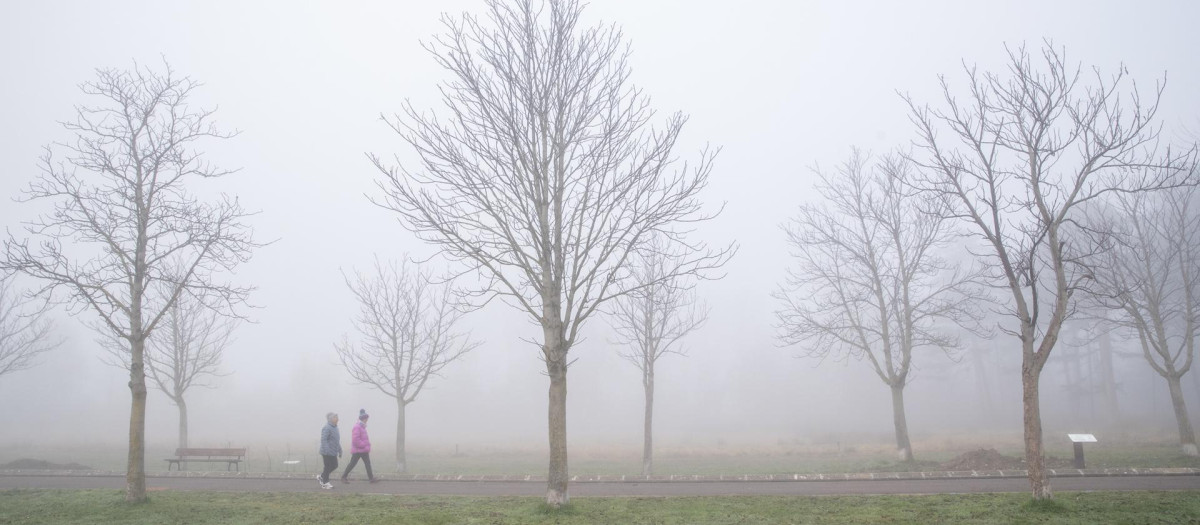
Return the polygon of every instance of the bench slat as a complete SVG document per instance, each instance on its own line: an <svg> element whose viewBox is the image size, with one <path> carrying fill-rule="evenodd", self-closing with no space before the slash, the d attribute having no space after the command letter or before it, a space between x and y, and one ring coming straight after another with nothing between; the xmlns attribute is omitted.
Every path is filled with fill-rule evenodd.
<svg viewBox="0 0 1200 525"><path fill-rule="evenodd" d="M212 462L216 463L227 462L227 469L239 465L246 454L246 448L177 448L175 452L177 458L168 458L164 460L168 462L168 471L172 465L182 468L182 464L193 462Z"/></svg>
<svg viewBox="0 0 1200 525"><path fill-rule="evenodd" d="M191 456L245 456L247 448L176 448L175 455L180 457Z"/></svg>

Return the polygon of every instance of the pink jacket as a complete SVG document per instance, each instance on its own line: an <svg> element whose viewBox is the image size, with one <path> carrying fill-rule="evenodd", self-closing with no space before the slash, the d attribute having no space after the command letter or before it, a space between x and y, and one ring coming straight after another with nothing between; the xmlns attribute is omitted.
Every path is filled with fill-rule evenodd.
<svg viewBox="0 0 1200 525"><path fill-rule="evenodd" d="M371 447L366 427L364 422L360 420L353 428L352 433L351 454L363 453L369 453Z"/></svg>

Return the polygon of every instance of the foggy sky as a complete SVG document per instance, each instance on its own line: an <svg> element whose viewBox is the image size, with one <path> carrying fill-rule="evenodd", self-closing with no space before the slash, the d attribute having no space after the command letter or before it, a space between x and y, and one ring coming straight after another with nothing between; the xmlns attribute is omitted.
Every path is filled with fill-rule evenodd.
<svg viewBox="0 0 1200 525"><path fill-rule="evenodd" d="M861 361L817 363L775 343L771 297L789 264L780 225L813 195L810 166L844 161L852 145L882 153L915 137L899 90L919 101L939 104L938 74L963 87L962 60L993 72L1004 66L1006 44L1040 47L1044 37L1067 48L1068 60L1112 72L1123 61L1145 96L1167 71L1168 84L1159 112L1166 139L1199 121L1200 4L1193 2L823 2L594 0L584 16L620 25L632 47L633 82L647 91L661 116L678 109L691 116L675 152L682 160L695 159L705 143L722 147L705 198L711 210L726 205L718 219L700 228L698 235L718 245L735 239L742 246L723 280L701 284L699 296L712 307L708 324L683 342L689 357L667 356L657 367L656 428L666 440L778 439L844 432L891 434L890 400L886 388ZM204 83L190 102L217 109L217 126L242 133L234 139L202 145L206 159L239 173L189 186L204 196L226 191L260 214L250 220L260 241L273 241L238 270L234 282L254 285L252 323L241 327L226 355L217 389L190 392L192 445L281 441L311 446L328 410L349 419L361 407L371 412L376 442L390 444L395 422L395 402L365 386L355 385L337 363L333 343L349 332L356 307L338 269L368 268L373 258L425 257L433 253L402 228L391 213L368 204L378 174L365 157L367 151L411 163L415 157L378 117L399 112L406 98L418 108L440 108L436 85L444 76L418 42L440 32L439 12L482 11L482 1L438 2L6 2L0 10L0 168L0 224L22 237L21 221L35 218L40 208L7 201L37 176L42 146L72 137L60 125L87 101L77 87L101 67L159 66L163 57L180 73ZM410 443L500 441L545 446L547 379L536 348L520 339L540 337L540 331L517 311L497 302L464 320L482 346L432 381L407 412ZM0 378L0 445L39 439L77 441L83 428L89 440L122 444L127 437L129 397L125 373L101 363L102 350L82 321L87 311L76 318L59 311L54 317L65 343L33 369ZM589 320L569 375L569 440L635 447L640 443L642 399L639 371L616 356L602 317ZM968 431L979 426L1019 428L1019 372L997 365L994 413L980 418L972 369L933 352L922 352L907 398L911 432ZM1165 389L1142 362L1127 358L1118 365L1131 371L1129 397L1144 411L1166 406ZM176 409L156 390L149 395L147 437L152 444L175 442ZM1070 407L1055 388L1044 388L1047 428L1069 427ZM989 352L1019 353L1016 342L1000 337ZM1190 377L1184 380L1193 409L1200 404ZM1056 355L1042 382L1050 385Z"/></svg>

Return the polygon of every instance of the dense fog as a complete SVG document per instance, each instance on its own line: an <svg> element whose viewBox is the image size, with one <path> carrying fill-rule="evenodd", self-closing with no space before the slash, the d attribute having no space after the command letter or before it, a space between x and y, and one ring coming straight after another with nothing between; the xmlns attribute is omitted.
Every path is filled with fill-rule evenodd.
<svg viewBox="0 0 1200 525"><path fill-rule="evenodd" d="M922 3L647 1L597 0L584 11L588 21L616 22L631 45L632 80L664 115L678 109L691 117L674 152L686 161L707 144L721 147L703 200L719 217L696 227L695 237L718 246L735 240L740 249L715 280L699 282L696 295L710 307L707 323L680 342L687 356L667 355L657 367L655 430L660 445L688 447L754 446L781 443L893 443L890 391L861 359L807 359L778 340L775 293L792 263L780 226L815 197L812 166L843 163L853 145L880 154L916 139L901 92L930 103L940 100L939 75L961 80L963 62L996 72L1005 68L1005 45L1065 45L1070 61L1111 71L1123 64L1143 91L1168 78L1158 113L1164 140L1185 143L1200 123L1200 66L1192 52L1200 47L1200 4L1188 2ZM398 223L395 214L369 203L379 175L365 153L412 164L416 156L379 117L400 112L406 100L418 108L441 108L437 84L445 75L419 45L441 31L439 12L479 11L483 2L306 3L278 2L102 3L15 2L0 9L0 177L0 223L16 238L44 206L13 201L38 173L42 146L71 139L59 122L70 119L74 105L89 103L77 85L94 78L96 68L158 67L164 59L179 73L201 82L191 103L216 109L215 125L238 136L200 145L206 160L239 172L189 186L201 198L226 193L257 214L248 220L262 246L230 279L254 287L247 315L224 354L214 388L189 390L191 445L314 448L327 411L351 421L360 408L368 410L376 443L392 443L396 419L395 400L351 379L339 362L333 345L350 336L357 305L342 275L370 268L374 261L411 258L441 273L451 267ZM546 448L547 376L536 345L542 330L514 306L497 300L463 317L461 328L482 344L441 371L407 409L407 436L412 451L468 447ZM129 437L128 373L106 363L91 311L57 308L50 314L60 346L40 356L35 367L0 377L0 447L50 444L122 447ZM963 347L951 356L933 349L917 350L906 402L913 441L953 439L1016 441L1021 429L1020 346L1009 334L986 340L964 333ZM1049 437L1084 430L1105 439L1137 428L1170 442L1175 423L1166 384L1144 363L1137 341L1122 331L1111 335L1120 419L1114 421L1099 395L1100 344L1081 322L1070 322L1042 377L1043 420ZM618 356L607 319L597 314L584 325L568 378L568 436L572 446L640 449L643 395L639 371ZM177 410L161 391L150 390L146 435L150 446L174 446ZM1200 375L1193 371L1182 380L1191 412L1200 415Z"/></svg>

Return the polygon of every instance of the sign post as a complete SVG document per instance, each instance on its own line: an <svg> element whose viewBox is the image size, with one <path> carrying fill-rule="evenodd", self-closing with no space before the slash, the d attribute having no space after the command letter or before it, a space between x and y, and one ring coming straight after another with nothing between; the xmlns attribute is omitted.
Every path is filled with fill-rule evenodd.
<svg viewBox="0 0 1200 525"><path fill-rule="evenodd" d="M1074 468L1081 469L1086 468L1085 464L1083 448L1083 443L1094 443L1098 441L1093 434L1068 434L1069 439L1073 442L1074 448Z"/></svg>

